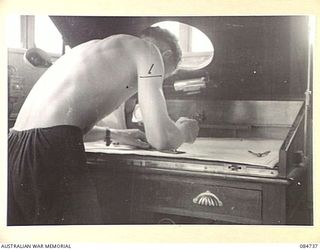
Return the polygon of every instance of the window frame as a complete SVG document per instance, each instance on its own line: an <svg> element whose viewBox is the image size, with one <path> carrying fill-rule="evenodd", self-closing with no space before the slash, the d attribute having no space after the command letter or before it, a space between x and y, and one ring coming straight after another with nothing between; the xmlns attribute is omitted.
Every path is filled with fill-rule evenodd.
<svg viewBox="0 0 320 250"><path fill-rule="evenodd" d="M35 16L33 15L20 15L20 24L21 22L20 29L20 36L22 47L9 47L7 48L9 52L16 53L23 53L27 51L27 50L31 48L36 47L35 40ZM49 56L56 58L58 58L63 55L63 50L64 42L61 48L61 53L47 52Z"/></svg>

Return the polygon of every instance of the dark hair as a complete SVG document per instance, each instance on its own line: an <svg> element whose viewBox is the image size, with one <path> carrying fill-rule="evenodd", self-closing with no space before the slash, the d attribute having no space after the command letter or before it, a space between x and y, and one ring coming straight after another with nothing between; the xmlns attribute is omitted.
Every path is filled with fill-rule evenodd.
<svg viewBox="0 0 320 250"><path fill-rule="evenodd" d="M182 53L177 39L175 35L170 32L166 29L163 29L157 26L155 27L149 27L145 29L140 33L140 37L150 37L164 42L168 44L173 54L173 58L176 65L180 62Z"/></svg>

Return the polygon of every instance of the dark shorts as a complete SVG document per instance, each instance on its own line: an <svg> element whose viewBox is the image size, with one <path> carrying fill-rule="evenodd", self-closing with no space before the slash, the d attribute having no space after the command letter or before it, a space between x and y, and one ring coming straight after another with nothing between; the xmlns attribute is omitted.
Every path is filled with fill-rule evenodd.
<svg viewBox="0 0 320 250"><path fill-rule="evenodd" d="M95 188L89 174L86 164L86 159L83 142L81 129L77 127L64 125L47 128L38 128L21 131L12 130L9 134L8 145L8 216L7 221L8 225L46 225L67 224L71 225L80 224L99 224L100 212Z"/></svg>

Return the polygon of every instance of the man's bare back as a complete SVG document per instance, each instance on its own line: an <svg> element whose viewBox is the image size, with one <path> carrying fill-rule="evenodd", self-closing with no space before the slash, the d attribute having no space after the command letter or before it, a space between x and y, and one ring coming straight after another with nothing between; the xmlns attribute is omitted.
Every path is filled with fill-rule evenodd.
<svg viewBox="0 0 320 250"><path fill-rule="evenodd" d="M110 113L114 110L137 91L137 69L134 52L139 43L143 42L140 38L127 35L117 35L101 40L95 40L82 44L75 48L55 62L43 75L36 84L30 93L23 106L16 121L14 129L19 130L48 127L58 125L72 125L81 128L85 134L98 121Z"/></svg>
<svg viewBox="0 0 320 250"><path fill-rule="evenodd" d="M177 122L172 121L168 114L162 88L164 78L174 72L177 66L177 57L168 41L158 39L150 34L140 38L128 35L115 35L102 40L95 40L79 45L56 61L43 75L35 85L26 100L18 116L14 129L20 131L35 128L45 128L60 125L72 125L80 128L87 138L98 140L105 137L105 129L94 126L97 122L112 112L125 101L137 92L144 122L145 135L140 131L111 131L111 139L132 145L145 148L151 146L157 149L175 149L185 142L193 142L198 134L198 125L195 120L181 117Z"/></svg>

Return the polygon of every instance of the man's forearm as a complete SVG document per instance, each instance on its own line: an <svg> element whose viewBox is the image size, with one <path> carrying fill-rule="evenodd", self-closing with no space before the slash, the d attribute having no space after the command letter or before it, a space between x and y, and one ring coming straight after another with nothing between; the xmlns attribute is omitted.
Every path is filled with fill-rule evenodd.
<svg viewBox="0 0 320 250"><path fill-rule="evenodd" d="M109 141L106 138L107 135L106 130L108 129L110 133L109 134L110 137L109 140L118 142L119 143L124 145L128 145L140 148L148 149L150 146L146 141L145 134L141 131L137 129L113 129L104 127L96 126L95 125L84 137L84 142L103 140Z"/></svg>
<svg viewBox="0 0 320 250"><path fill-rule="evenodd" d="M115 140L119 137L122 130L117 129L113 129L105 127L98 126L94 126L88 133L83 136L85 142L96 141L101 140L105 140L106 134L106 130L109 129L110 133L110 139Z"/></svg>

